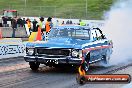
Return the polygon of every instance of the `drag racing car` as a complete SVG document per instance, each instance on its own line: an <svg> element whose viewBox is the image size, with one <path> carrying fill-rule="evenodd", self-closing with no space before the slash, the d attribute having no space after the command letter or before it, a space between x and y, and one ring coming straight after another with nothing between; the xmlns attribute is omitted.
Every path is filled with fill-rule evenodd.
<svg viewBox="0 0 132 88"><path fill-rule="evenodd" d="M93 63L100 61L101 61L106 64L109 62L110 56L112 53L112 46L113 48L112 41L110 40L108 40L99 28L90 28L85 26L73 25L72 26L66 25L62 25L64 26L59 26L52 28L48 36L48 41L42 41L30 42L26 44L26 54L24 57L25 61L28 62L29 62L30 68L34 71L38 70L40 64L45 64L46 66L55 67L64 67L68 65L75 66L75 67L78 66L84 61L87 63L86 68L88 70L90 64Z"/></svg>

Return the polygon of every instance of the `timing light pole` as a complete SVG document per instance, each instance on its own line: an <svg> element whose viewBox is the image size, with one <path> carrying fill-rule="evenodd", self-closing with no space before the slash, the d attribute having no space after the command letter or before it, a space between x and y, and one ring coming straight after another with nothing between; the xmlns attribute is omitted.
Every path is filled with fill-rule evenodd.
<svg viewBox="0 0 132 88"><path fill-rule="evenodd" d="M86 20L87 18L87 0L86 1Z"/></svg>
<svg viewBox="0 0 132 88"><path fill-rule="evenodd" d="M26 12L27 0L25 0L25 4L24 13L24 17Z"/></svg>

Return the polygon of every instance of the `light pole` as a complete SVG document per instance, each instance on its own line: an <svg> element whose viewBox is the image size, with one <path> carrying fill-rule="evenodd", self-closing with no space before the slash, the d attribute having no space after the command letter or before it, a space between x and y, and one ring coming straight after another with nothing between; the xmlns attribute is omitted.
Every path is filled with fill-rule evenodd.
<svg viewBox="0 0 132 88"><path fill-rule="evenodd" d="M27 1L28 0L25 0L25 6L26 8Z"/></svg>
<svg viewBox="0 0 132 88"><path fill-rule="evenodd" d="M25 0L25 4L24 13L24 17L26 12L27 0Z"/></svg>
<svg viewBox="0 0 132 88"><path fill-rule="evenodd" d="M54 15L56 19L56 6L52 7L54 8Z"/></svg>
<svg viewBox="0 0 132 88"><path fill-rule="evenodd" d="M86 1L86 20L87 18L87 0Z"/></svg>

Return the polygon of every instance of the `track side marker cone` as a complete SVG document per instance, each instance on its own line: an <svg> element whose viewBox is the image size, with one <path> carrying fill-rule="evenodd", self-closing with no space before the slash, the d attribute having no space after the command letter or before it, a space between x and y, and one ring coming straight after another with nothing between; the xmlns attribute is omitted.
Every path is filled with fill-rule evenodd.
<svg viewBox="0 0 132 88"><path fill-rule="evenodd" d="M42 40L41 29L42 28L38 27L38 33L37 34L36 41L41 41Z"/></svg>
<svg viewBox="0 0 132 88"><path fill-rule="evenodd" d="M2 39L2 35L1 28L0 29L0 39Z"/></svg>

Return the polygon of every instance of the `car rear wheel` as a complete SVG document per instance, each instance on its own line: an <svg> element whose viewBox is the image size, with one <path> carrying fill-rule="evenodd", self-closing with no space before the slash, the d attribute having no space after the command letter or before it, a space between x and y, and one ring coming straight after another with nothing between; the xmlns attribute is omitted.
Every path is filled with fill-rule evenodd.
<svg viewBox="0 0 132 88"><path fill-rule="evenodd" d="M37 71L39 67L40 64L36 62L29 62L30 67L33 71Z"/></svg>
<svg viewBox="0 0 132 88"><path fill-rule="evenodd" d="M108 65L109 65L110 57L111 56L103 55L103 64Z"/></svg>

